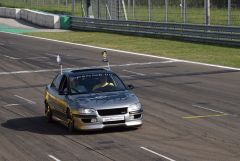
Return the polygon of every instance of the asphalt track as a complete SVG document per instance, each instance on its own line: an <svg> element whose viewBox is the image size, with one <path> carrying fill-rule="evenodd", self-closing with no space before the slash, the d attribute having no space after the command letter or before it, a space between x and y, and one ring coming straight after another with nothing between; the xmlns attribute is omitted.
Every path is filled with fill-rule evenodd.
<svg viewBox="0 0 240 161"><path fill-rule="evenodd" d="M96 49L85 47L19 36L4 33L0 33L0 153L0 161L77 161L106 161L110 160L119 161L240 161L240 155L240 71L187 63L179 61L171 61L159 58L154 58L117 52L109 51L112 70L119 74L127 84L132 84L136 87L134 91L139 97L144 107L144 125L138 129L114 128L96 132L77 132L73 134L68 133L66 128L59 123L47 124L44 115L43 94L45 85L51 82L57 72L56 55L60 53L63 60L64 68L78 68L93 66L101 66L105 65L101 60L100 49Z"/></svg>

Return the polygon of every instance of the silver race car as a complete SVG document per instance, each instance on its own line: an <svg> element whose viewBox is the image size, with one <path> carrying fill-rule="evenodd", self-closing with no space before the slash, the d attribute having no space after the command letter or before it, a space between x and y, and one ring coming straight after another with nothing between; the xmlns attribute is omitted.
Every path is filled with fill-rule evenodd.
<svg viewBox="0 0 240 161"><path fill-rule="evenodd" d="M131 85L126 86L120 78L112 71L100 68L101 69L68 70L56 76L52 83L46 87L45 96L45 112L48 122L50 122L54 119L62 122L68 127L69 131L73 131L74 129L87 130L91 130L102 129L106 127L124 126L127 127L137 127L143 125L143 109L136 95L130 90L135 88Z"/></svg>

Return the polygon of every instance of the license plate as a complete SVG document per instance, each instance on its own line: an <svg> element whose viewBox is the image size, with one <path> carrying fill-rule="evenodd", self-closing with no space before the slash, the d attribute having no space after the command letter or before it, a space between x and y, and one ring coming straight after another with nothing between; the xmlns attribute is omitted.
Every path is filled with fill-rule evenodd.
<svg viewBox="0 0 240 161"><path fill-rule="evenodd" d="M107 117L103 117L103 122L116 121L120 121L124 120L124 116L109 116Z"/></svg>

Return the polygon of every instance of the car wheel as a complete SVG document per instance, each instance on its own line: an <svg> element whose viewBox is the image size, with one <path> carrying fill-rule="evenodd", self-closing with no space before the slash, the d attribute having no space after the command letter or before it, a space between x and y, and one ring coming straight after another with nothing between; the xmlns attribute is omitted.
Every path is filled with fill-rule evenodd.
<svg viewBox="0 0 240 161"><path fill-rule="evenodd" d="M74 122L74 120L69 110L67 110L67 121L68 119L67 123L68 131L72 133L73 132L75 131Z"/></svg>
<svg viewBox="0 0 240 161"><path fill-rule="evenodd" d="M45 113L47 120L48 123L51 123L53 121L52 116L52 112L50 107L49 106L48 104L47 107L45 108L47 108Z"/></svg>
<svg viewBox="0 0 240 161"><path fill-rule="evenodd" d="M68 122L68 130L70 133L74 132L75 128L74 130L74 123L73 119L69 119Z"/></svg>

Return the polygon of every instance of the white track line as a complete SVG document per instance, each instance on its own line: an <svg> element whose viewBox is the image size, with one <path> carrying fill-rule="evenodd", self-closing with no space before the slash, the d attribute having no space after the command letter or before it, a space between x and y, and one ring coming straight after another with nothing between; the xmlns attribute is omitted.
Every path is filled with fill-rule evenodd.
<svg viewBox="0 0 240 161"><path fill-rule="evenodd" d="M152 153L161 157L170 161L176 161L172 159L163 155L149 149L144 147L139 147L142 149Z"/></svg>
<svg viewBox="0 0 240 161"><path fill-rule="evenodd" d="M57 57L57 54L52 54L46 53L44 54L52 57Z"/></svg>
<svg viewBox="0 0 240 161"><path fill-rule="evenodd" d="M14 60L19 60L21 58L12 57L7 55L3 55L4 57Z"/></svg>
<svg viewBox="0 0 240 161"><path fill-rule="evenodd" d="M113 49L109 48L98 47L96 46L81 44L74 43L62 41L50 39L37 37L33 36L19 34L7 32L0 31L0 33L6 33L19 36L31 38L43 40L55 42L67 44L79 46L91 48L103 50L113 51L115 52L119 52L127 54L142 56L147 57L163 59L167 60L178 61L186 63L200 65L213 67L227 69L235 70L240 71L240 68L229 67L225 66L217 65L210 64L197 62L184 60L176 59L169 58L165 57L151 55L139 53L126 51Z"/></svg>
<svg viewBox="0 0 240 161"><path fill-rule="evenodd" d="M6 75L21 74L37 73L51 72L55 72L61 70L59 69L43 69L41 70L28 70L20 71L4 72L0 72L0 75ZM169 61L163 61L161 62L154 62L138 63L126 64L114 65L110 65L110 67L117 67L132 66L142 65L157 64L166 63ZM79 69L94 68L105 68L108 66L88 66L90 67L72 68L65 68L62 70L70 70Z"/></svg>
<svg viewBox="0 0 240 161"><path fill-rule="evenodd" d="M20 71L6 72L0 72L0 75L7 75L18 74L22 74L35 73L50 72L59 71L59 69L45 69L41 70L34 70L36 71L32 70L26 71L28 70L24 71Z"/></svg>
<svg viewBox="0 0 240 161"><path fill-rule="evenodd" d="M61 160L52 155L48 155L48 157L49 157L56 161L61 161Z"/></svg>
<svg viewBox="0 0 240 161"><path fill-rule="evenodd" d="M17 106L21 104L6 104L8 105L4 105L4 107L8 107Z"/></svg>
<svg viewBox="0 0 240 161"><path fill-rule="evenodd" d="M39 57L35 57L25 58L21 58L24 59L32 60L37 59L49 59L49 57L46 57L43 56Z"/></svg>
<svg viewBox="0 0 240 161"><path fill-rule="evenodd" d="M14 96L19 98L29 103L30 104L36 104L36 102L30 100L25 98L18 95L14 95Z"/></svg>
<svg viewBox="0 0 240 161"><path fill-rule="evenodd" d="M227 113L220 111L209 108L207 108L202 106L196 105L191 105L194 107L203 109L214 112L222 114L227 114Z"/></svg>
<svg viewBox="0 0 240 161"><path fill-rule="evenodd" d="M136 76L134 75L120 75L121 78L130 78Z"/></svg>
<svg viewBox="0 0 240 161"><path fill-rule="evenodd" d="M145 74L132 71L128 70L122 70L129 73L134 74L141 76L145 76Z"/></svg>

